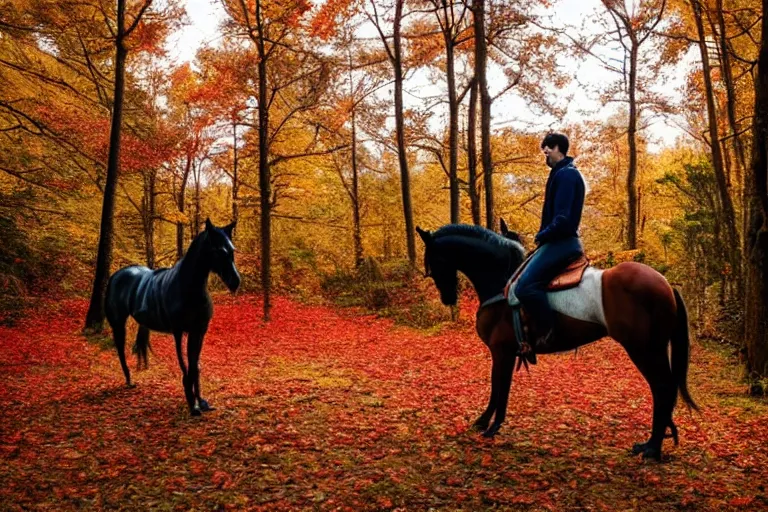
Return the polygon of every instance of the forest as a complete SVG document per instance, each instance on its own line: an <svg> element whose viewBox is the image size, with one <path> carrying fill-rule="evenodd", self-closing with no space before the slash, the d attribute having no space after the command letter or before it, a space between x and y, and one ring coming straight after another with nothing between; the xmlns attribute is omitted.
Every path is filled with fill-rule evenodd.
<svg viewBox="0 0 768 512"><path fill-rule="evenodd" d="M200 21L194 0L0 0L0 372L7 411L0 425L0 509L320 509L683 510L764 509L768 458L768 20L768 0L209 0L218 16ZM490 388L490 357L474 329L479 302L468 280L460 277L458 305L446 306L429 278L417 227L433 231L448 224L475 224L499 233L502 219L529 250L535 247L548 175L540 142L551 131L568 134L575 163L588 185L580 233L590 263L603 270L634 261L654 268L686 299L691 333L690 389L703 411L689 414L679 399L675 415L682 444L666 441L664 463L653 466L626 455L627 447L651 421L652 394L619 345L606 340L515 373L506 426L495 440L482 440L470 427ZM171 335L152 334L149 368L134 373L137 388L125 388L105 311L108 279L128 264L160 269L177 263L210 220L216 227L235 223L231 238L242 283L233 297L218 276L208 282L215 310L200 359L202 389L216 399L217 410L196 421L186 412ZM179 34L202 22L217 35L179 56Z"/></svg>

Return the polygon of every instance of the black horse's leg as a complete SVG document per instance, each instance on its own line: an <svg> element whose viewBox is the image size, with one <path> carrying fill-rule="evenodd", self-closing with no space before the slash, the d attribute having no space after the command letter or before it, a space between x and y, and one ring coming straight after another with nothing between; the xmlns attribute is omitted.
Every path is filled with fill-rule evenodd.
<svg viewBox="0 0 768 512"><path fill-rule="evenodd" d="M181 332L174 332L175 345L177 357L183 377L186 378L187 372L187 368L184 361L182 349L183 333Z"/></svg>
<svg viewBox="0 0 768 512"><path fill-rule="evenodd" d="M196 415L194 411L194 396L192 389L191 379L189 377L189 372L187 366L184 361L182 349L183 332L174 332L174 336L176 348L177 357L182 374L182 383L186 399L189 407L193 415ZM188 344L188 355L189 353L189 346L191 342L191 338L188 335L187 346ZM199 411L197 411L197 415L200 415Z"/></svg>
<svg viewBox="0 0 768 512"><path fill-rule="evenodd" d="M201 333L193 332L188 333L187 346L188 371L185 386L185 392L190 410L191 414L195 416L201 415L201 410L196 403L196 396L200 393L196 390L199 379L199 360L202 337Z"/></svg>
<svg viewBox="0 0 768 512"><path fill-rule="evenodd" d="M496 393L496 409L493 424L483 434L484 437L491 438L498 432L505 419L514 366L515 358L514 352L511 352L503 347L498 347L493 355L494 367L498 366L497 376L495 385Z"/></svg>
<svg viewBox="0 0 768 512"><path fill-rule="evenodd" d="M198 405L201 411L205 412L215 410L206 400L201 397L199 362L199 358L201 354L204 338L205 333L201 333L198 346L198 368L196 374L196 379L194 383L194 390Z"/></svg>
<svg viewBox="0 0 768 512"><path fill-rule="evenodd" d="M125 318L122 322L116 321L111 324L113 332L115 347L116 347L119 359L126 381L126 386L133 387L130 378L130 371L127 364L125 354L126 329L125 324Z"/></svg>
<svg viewBox="0 0 768 512"><path fill-rule="evenodd" d="M490 421L496 409L496 403L498 391L498 382L499 366L494 359L492 362L491 379L491 391L488 405L486 409L478 418L474 423L473 427L478 430L485 431L489 428Z"/></svg>
<svg viewBox="0 0 768 512"><path fill-rule="evenodd" d="M639 361L631 357L649 384L653 399L653 415L651 437L647 442L634 444L632 451L636 454L642 453L644 458L652 458L660 462L662 454L662 444L666 435L667 427L671 428L673 434L676 438L677 430L672 421L672 412L675 405L677 394L677 387L669 364L665 346L662 350L657 349L654 353L646 355L646 360Z"/></svg>

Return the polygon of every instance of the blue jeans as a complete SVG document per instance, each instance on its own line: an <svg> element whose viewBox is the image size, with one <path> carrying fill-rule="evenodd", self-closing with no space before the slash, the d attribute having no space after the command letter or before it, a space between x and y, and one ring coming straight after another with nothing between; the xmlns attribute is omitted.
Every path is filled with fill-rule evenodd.
<svg viewBox="0 0 768 512"><path fill-rule="evenodd" d="M548 301L546 288L551 280L560 272L583 254L583 247L578 237L570 237L543 244L537 251L521 275L515 289L515 294L528 314L534 321L537 328L540 332L547 332L554 324L554 314Z"/></svg>

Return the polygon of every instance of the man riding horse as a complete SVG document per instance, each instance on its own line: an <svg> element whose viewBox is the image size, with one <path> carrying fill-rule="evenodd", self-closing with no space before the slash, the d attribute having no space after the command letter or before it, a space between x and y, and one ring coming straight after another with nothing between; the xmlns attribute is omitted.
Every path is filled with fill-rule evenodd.
<svg viewBox="0 0 768 512"><path fill-rule="evenodd" d="M551 169L546 185L540 229L535 238L538 247L520 276L514 291L527 313L529 321L529 343L534 347L541 345L546 346L552 336L554 321L554 313L549 304L546 288L550 281L572 262L580 258L584 252L578 233L585 197L585 183L583 177L573 163L573 158L568 156L569 140L565 135L558 133L548 133L542 141L541 148L546 158L546 163Z"/></svg>

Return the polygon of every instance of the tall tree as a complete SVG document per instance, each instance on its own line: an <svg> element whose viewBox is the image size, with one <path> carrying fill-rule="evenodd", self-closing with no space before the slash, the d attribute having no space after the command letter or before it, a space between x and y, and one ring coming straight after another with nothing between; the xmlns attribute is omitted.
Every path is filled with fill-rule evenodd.
<svg viewBox="0 0 768 512"><path fill-rule="evenodd" d="M722 210L722 218L725 225L726 244L724 248L727 253L730 266L734 274L739 290L741 290L741 260L740 241L737 230L736 217L728 179L726 174L719 132L718 112L715 100L715 93L711 73L712 73L707 42L709 35L705 32L703 20L702 7L699 0L690 0L698 36L698 45L701 57L703 77L708 116L709 141L715 175L717 180L719 197Z"/></svg>
<svg viewBox="0 0 768 512"><path fill-rule="evenodd" d="M404 73L401 29L404 15L404 8L405 0L395 0L394 11L392 19L392 35L387 35L384 31L384 22L379 14L377 4L374 0L370 1L370 11L366 14L375 27L384 46L388 59L392 66L394 75L394 103L397 153L400 172L401 193L406 235L406 239L408 258L412 266L415 265L416 259L415 232L411 192L411 181L408 165L404 115L403 92Z"/></svg>
<svg viewBox="0 0 768 512"><path fill-rule="evenodd" d="M624 79L629 113L627 129L627 137L629 149L629 156L626 185L628 202L627 237L627 249L636 249L638 242L637 234L639 215L637 181L638 161L637 138L639 110L638 87L638 77L641 47L654 32L663 19L667 0L645 0L633 5L631 12L627 7L627 3L622 0L601 0L612 20L615 28L609 34L611 39L620 43L624 53L624 61L622 67L618 68L611 63L610 68L621 73Z"/></svg>
<svg viewBox="0 0 768 512"><path fill-rule="evenodd" d="M745 336L747 351L747 367L753 377L768 377L768 0L762 0L761 39L755 81L755 95L752 158L748 184L748 208L749 228L746 247L748 255L745 304Z"/></svg>
<svg viewBox="0 0 768 512"><path fill-rule="evenodd" d="M478 189L477 156L476 138L477 120L478 88L477 80L473 77L471 82L469 98L467 122L467 143L468 193L470 200L470 206L473 224L478 225L482 225L481 214L481 201Z"/></svg>
<svg viewBox="0 0 768 512"><path fill-rule="evenodd" d="M493 162L491 152L491 135L490 131L491 119L491 105L492 101L488 87L487 76L487 53L486 26L486 13L485 0L473 0L472 4L473 22L475 41L475 76L479 90L481 126L481 157L485 194L485 209L486 229L495 229L493 178Z"/></svg>
<svg viewBox="0 0 768 512"><path fill-rule="evenodd" d="M117 0L116 25L113 30L115 47L114 90L107 169L103 200L96 266L89 307L85 321L85 329L100 329L104 319L103 299L109 275L112 254L115 196L119 171L120 145L120 137L122 125L123 103L125 88L125 63L128 52L126 40L136 28L145 12L152 5L152 0L143 0L130 25L126 26L126 0Z"/></svg>
<svg viewBox="0 0 768 512"><path fill-rule="evenodd" d="M307 34L307 15L312 5L304 0L296 0L277 4L256 0L253 13L245 0L224 0L224 5L231 18L227 26L234 37L248 37L256 48L257 60L256 80L257 88L258 143L261 262L261 277L264 319L270 320L272 277L271 256L272 216L280 195L290 187L286 177L281 183L280 167L293 160L308 158L330 153L339 148L324 147L319 133L324 130L323 124L312 116L328 86L329 74L327 62L312 46L313 41ZM308 126L315 128L314 136L297 151L291 142L291 134Z"/></svg>
<svg viewBox="0 0 768 512"><path fill-rule="evenodd" d="M459 107L466 90L460 94L456 81L456 69L455 55L457 47L467 40L466 27L464 21L467 11L467 3L457 3L446 0L430 0L433 7L433 12L442 35L445 52L445 67L449 112L448 171L450 194L450 223L460 223L460 183L458 173L459 124Z"/></svg>

